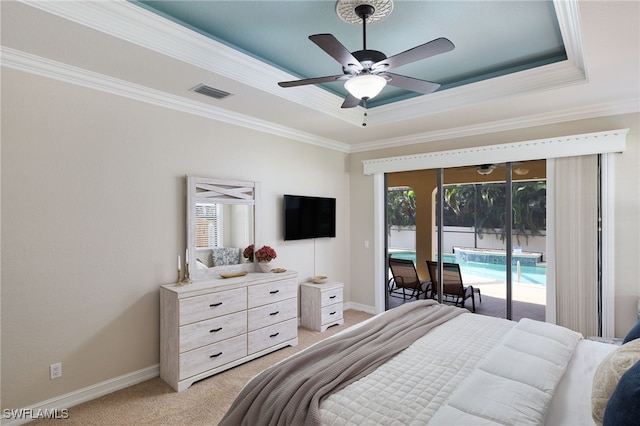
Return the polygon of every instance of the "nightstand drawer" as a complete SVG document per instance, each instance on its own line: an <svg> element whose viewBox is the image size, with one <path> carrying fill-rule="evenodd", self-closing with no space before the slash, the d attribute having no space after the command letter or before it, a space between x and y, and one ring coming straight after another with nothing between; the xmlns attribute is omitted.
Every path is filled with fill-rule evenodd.
<svg viewBox="0 0 640 426"><path fill-rule="evenodd" d="M343 318L343 303L338 303L336 304L322 307L321 312L321 323L322 325L339 320Z"/></svg>
<svg viewBox="0 0 640 426"><path fill-rule="evenodd" d="M286 279L263 284L254 285L248 288L248 307L252 308L296 297L298 290L297 282L293 279Z"/></svg>
<svg viewBox="0 0 640 426"><path fill-rule="evenodd" d="M247 291L244 287L239 289L224 291L186 298L180 300L180 325L190 324L195 322L244 310L247 308Z"/></svg>
<svg viewBox="0 0 640 426"><path fill-rule="evenodd" d="M180 352L184 352L237 336L247 332L247 316L245 311L241 311L236 313L194 323L180 327Z"/></svg>
<svg viewBox="0 0 640 426"><path fill-rule="evenodd" d="M241 358L247 355L247 344L246 335L242 335L229 339L188 352L184 353L180 355L180 380L182 380L195 375Z"/></svg>
<svg viewBox="0 0 640 426"><path fill-rule="evenodd" d="M259 329L248 333L248 353L251 354L258 352L289 340L297 338L297 319L292 319L284 322Z"/></svg>
<svg viewBox="0 0 640 426"><path fill-rule="evenodd" d="M343 290L342 286L339 286L325 290L321 292L321 306L326 306L332 304L339 303L343 303Z"/></svg>
<svg viewBox="0 0 640 426"><path fill-rule="evenodd" d="M297 318L297 299L293 298L263 306L256 308L250 309L248 313L248 325L249 331L253 331L257 329L272 325L293 318Z"/></svg>

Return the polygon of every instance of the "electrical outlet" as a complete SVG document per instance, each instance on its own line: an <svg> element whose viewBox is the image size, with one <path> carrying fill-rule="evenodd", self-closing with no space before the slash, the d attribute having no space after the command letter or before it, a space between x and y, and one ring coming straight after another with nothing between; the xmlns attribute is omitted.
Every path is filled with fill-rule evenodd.
<svg viewBox="0 0 640 426"><path fill-rule="evenodd" d="M60 361L59 363L51 364L50 367L50 379L54 379L58 378L62 376L62 366Z"/></svg>

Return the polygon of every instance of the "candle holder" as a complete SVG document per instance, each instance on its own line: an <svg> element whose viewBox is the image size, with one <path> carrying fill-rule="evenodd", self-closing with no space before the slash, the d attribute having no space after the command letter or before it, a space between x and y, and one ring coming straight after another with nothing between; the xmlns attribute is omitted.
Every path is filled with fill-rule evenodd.
<svg viewBox="0 0 640 426"><path fill-rule="evenodd" d="M181 283L183 285L192 283L189 272L189 265L188 261L186 262L185 263L185 270L184 277Z"/></svg>
<svg viewBox="0 0 640 426"><path fill-rule="evenodd" d="M175 285L178 286L182 286L183 284L182 280L181 279L181 271L179 267L177 270L177 277Z"/></svg>

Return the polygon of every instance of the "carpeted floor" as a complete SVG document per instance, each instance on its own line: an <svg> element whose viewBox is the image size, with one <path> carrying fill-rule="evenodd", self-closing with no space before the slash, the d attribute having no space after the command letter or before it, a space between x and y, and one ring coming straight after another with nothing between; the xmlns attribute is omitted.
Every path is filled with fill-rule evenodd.
<svg viewBox="0 0 640 426"><path fill-rule="evenodd" d="M85 403L69 408L69 418L65 420L39 420L28 424L33 425L61 424L80 425L216 425L246 382L252 377L280 360L348 327L369 318L370 314L353 310L344 311L345 323L340 326L335 326L322 333L299 327L299 344L295 347L288 347L254 360L198 382L181 393L177 393L158 377Z"/></svg>

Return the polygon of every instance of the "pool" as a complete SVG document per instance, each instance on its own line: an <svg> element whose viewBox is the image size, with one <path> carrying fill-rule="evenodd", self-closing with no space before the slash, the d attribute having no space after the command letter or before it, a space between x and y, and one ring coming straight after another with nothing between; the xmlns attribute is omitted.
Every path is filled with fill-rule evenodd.
<svg viewBox="0 0 640 426"><path fill-rule="evenodd" d="M496 280L505 280L506 276L506 266L503 264L497 264L468 261L456 261L456 256L453 254L444 254L442 259L446 262L459 264L462 273L484 278ZM519 282L530 284L546 285L546 267L537 265L533 266L521 265ZM412 260L415 265L416 259L415 251L391 251L392 257L396 258ZM517 272L515 264L512 269L513 282L517 282Z"/></svg>

